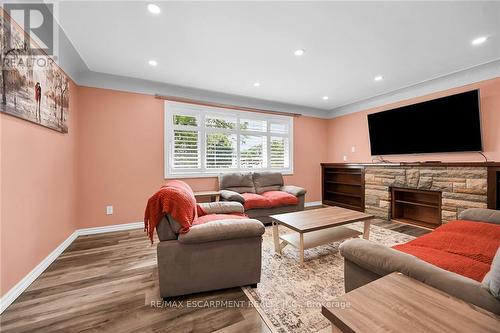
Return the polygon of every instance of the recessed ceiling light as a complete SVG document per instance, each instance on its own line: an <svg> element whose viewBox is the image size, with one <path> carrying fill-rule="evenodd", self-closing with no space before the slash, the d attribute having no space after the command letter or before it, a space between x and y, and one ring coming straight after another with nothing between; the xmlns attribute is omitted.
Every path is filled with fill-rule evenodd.
<svg viewBox="0 0 500 333"><path fill-rule="evenodd" d="M158 62L154 60L149 60L149 62L148 62L150 66L157 66L158 64Z"/></svg>
<svg viewBox="0 0 500 333"><path fill-rule="evenodd" d="M147 8L149 11L150 12L154 14L159 14L161 11L160 7L158 5L152 4L148 4Z"/></svg>
<svg viewBox="0 0 500 333"><path fill-rule="evenodd" d="M383 80L383 76L379 75L374 77L374 81L382 81Z"/></svg>
<svg viewBox="0 0 500 333"><path fill-rule="evenodd" d="M255 87L259 87L260 85L260 83L258 82L254 82L253 85Z"/></svg>
<svg viewBox="0 0 500 333"><path fill-rule="evenodd" d="M479 45L484 43L487 39L487 37L485 36L480 36L482 37L478 37L472 40L471 44L474 45Z"/></svg>
<svg viewBox="0 0 500 333"><path fill-rule="evenodd" d="M294 51L294 54L297 56L302 56L305 52L305 50L303 49L298 49Z"/></svg>
<svg viewBox="0 0 500 333"><path fill-rule="evenodd" d="M323 100L327 100L330 98L327 96L323 96L322 98Z"/></svg>

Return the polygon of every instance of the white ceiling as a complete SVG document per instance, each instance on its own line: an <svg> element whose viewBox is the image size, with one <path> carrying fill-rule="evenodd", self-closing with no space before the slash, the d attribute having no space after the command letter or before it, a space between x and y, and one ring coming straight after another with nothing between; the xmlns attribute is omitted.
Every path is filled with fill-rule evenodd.
<svg viewBox="0 0 500 333"><path fill-rule="evenodd" d="M147 11L145 2L114 1L110 2L73 1L59 3L59 22L91 71L143 79L329 110L341 106L495 60L500 58L500 2L233 2L154 2L161 7L162 13L156 16ZM471 40L482 35L490 37L487 42L479 46L471 47ZM293 51L300 48L307 50L302 57L295 57ZM158 60L158 67L148 66L148 59ZM384 80L377 83L372 79L377 75L383 75ZM262 85L257 88L252 85L259 81ZM324 95L330 96L327 101L321 100Z"/></svg>

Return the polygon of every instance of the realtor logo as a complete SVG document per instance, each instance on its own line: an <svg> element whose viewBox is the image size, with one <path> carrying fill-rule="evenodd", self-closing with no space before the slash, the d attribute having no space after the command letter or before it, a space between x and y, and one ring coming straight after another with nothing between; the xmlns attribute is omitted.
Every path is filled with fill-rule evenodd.
<svg viewBox="0 0 500 333"><path fill-rule="evenodd" d="M11 46L11 32L16 29L12 20L16 22L25 31L24 38L25 48L31 51L32 55L43 55L54 56L54 33L53 4L41 3L5 3L2 5L4 12L13 19L8 21L10 25L10 29L6 29L6 34L5 39L7 46Z"/></svg>

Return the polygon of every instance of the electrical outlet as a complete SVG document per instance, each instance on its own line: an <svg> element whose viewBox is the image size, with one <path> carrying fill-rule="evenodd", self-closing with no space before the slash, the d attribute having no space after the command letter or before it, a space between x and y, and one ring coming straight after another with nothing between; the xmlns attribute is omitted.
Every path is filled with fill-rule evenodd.
<svg viewBox="0 0 500 333"><path fill-rule="evenodd" d="M345 161L347 161L347 157L345 154L343 157L344 162Z"/></svg>
<svg viewBox="0 0 500 333"><path fill-rule="evenodd" d="M352 146L351 148L351 152L353 152L354 153L356 149L355 146Z"/></svg>
<svg viewBox="0 0 500 333"><path fill-rule="evenodd" d="M106 206L106 214L108 215L112 215L113 213L113 206Z"/></svg>

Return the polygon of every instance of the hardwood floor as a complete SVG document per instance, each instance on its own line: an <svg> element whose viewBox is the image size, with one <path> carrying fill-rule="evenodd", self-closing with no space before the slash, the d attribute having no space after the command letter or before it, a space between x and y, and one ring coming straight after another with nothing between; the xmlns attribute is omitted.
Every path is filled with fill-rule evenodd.
<svg viewBox="0 0 500 333"><path fill-rule="evenodd" d="M407 224L400 223L389 221L384 221L380 219L376 219L376 222L372 223L372 225L375 225L401 233L409 235L416 237L418 237L428 233L432 231L430 230L422 228L421 228Z"/></svg>
<svg viewBox="0 0 500 333"><path fill-rule="evenodd" d="M174 298L177 303L165 304L159 297L156 262L156 246L151 247L148 239L142 230L126 231L79 237L50 266L0 317L0 332L178 332L270 332L256 310L250 305L247 296L238 288ZM400 232L415 235L429 231L396 223L378 222L374 224ZM225 306L210 306L209 301L227 302ZM206 302L200 307L191 306L198 301Z"/></svg>
<svg viewBox="0 0 500 333"><path fill-rule="evenodd" d="M249 304L246 295L238 288L174 298L170 304L161 302L157 283L156 246L150 247L148 239L142 230L129 231L79 237L0 317L0 332L179 332L270 332L255 309ZM207 302L218 302L226 302L226 305L210 306ZM199 301L204 301L200 306L193 306Z"/></svg>

